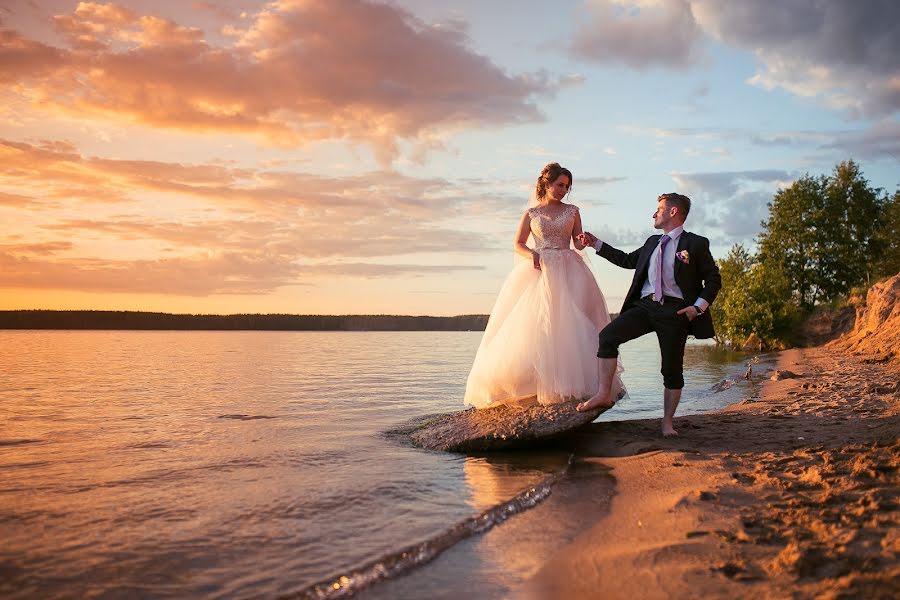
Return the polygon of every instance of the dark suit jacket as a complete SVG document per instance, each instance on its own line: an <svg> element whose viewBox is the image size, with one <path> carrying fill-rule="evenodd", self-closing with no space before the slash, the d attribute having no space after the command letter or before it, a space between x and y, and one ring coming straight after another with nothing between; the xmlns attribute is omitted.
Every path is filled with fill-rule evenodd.
<svg viewBox="0 0 900 600"><path fill-rule="evenodd" d="M674 271L675 281L684 295L685 302L691 306L699 296L711 305L721 288L721 277L717 266L710 252L708 239L684 230L679 238L676 254L687 249L690 261L686 264L676 257ZM620 312L624 312L635 305L640 298L641 291L647 275L649 261L659 242L661 235L650 236L642 247L629 253L614 248L604 242L597 254L618 266L635 270L635 275ZM698 339L711 338L715 336L710 310L690 322L689 332Z"/></svg>

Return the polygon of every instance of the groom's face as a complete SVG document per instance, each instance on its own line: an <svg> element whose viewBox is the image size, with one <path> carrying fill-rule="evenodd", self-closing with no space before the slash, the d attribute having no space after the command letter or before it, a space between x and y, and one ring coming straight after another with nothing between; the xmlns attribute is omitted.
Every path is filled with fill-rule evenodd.
<svg viewBox="0 0 900 600"><path fill-rule="evenodd" d="M653 214L654 224L654 228L659 229L664 229L670 222L672 218L672 211L666 204L666 200L663 198L658 200L658 204L656 212Z"/></svg>

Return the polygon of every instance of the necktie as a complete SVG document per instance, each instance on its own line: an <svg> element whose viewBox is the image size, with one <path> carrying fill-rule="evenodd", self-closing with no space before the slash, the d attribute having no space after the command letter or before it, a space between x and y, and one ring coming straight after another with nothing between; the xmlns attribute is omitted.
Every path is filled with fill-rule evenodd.
<svg viewBox="0 0 900 600"><path fill-rule="evenodd" d="M656 272L654 278L653 286L655 298L660 304L664 304L662 268L663 264L664 248L671 238L667 235L663 235L660 240L658 248L656 267Z"/></svg>

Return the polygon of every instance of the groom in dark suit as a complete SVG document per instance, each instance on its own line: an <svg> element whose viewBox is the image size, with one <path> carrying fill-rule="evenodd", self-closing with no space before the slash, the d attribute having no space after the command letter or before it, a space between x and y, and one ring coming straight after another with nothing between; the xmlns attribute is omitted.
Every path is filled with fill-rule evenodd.
<svg viewBox="0 0 900 600"><path fill-rule="evenodd" d="M586 246L593 246L599 255L618 266L636 271L619 316L599 333L600 389L595 396L577 406L578 411L587 411L599 407L611 407L615 402L610 396L610 389L617 365L618 349L621 344L653 331L657 335L661 352L661 371L664 381L664 413L661 431L665 437L677 435L672 422L684 386L683 371L684 348L689 333L699 339L714 337L713 323L708 310L721 286L720 272L710 252L708 239L683 230L683 226L692 204L688 197L675 193L659 195L657 210L653 215L655 228L663 230L663 235L650 236L641 248L629 253L613 248L585 231L579 241Z"/></svg>

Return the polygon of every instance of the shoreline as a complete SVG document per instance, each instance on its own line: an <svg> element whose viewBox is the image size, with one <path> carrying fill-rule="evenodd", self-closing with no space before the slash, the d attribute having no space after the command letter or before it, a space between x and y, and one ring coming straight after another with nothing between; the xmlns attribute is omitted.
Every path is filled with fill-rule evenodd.
<svg viewBox="0 0 900 600"><path fill-rule="evenodd" d="M900 414L900 365L853 355L828 347L784 350L777 355L776 371L790 371L799 376L764 382L759 395L713 413L676 417L677 438L661 438L658 419L593 423L572 435L573 450L580 459L609 467L617 485L609 512L590 524L569 544L550 558L524 586L521 598L583 597L626 598L746 597L763 598L851 597L892 598L900 596L900 518L897 514Z"/></svg>

